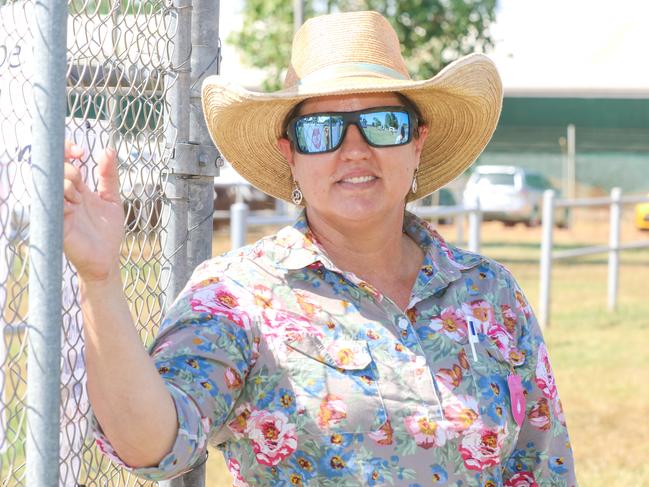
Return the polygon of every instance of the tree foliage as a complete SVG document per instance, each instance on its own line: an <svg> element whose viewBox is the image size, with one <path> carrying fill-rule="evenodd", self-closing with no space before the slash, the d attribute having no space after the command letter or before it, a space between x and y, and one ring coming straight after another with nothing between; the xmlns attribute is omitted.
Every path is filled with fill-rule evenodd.
<svg viewBox="0 0 649 487"><path fill-rule="evenodd" d="M404 57L413 78L422 79L431 77L446 65L458 57L476 51L485 51L494 44L488 29L495 16L496 0L305 0L305 18L317 15L339 11L376 10L386 16L395 29L400 40ZM266 70L268 75L262 87L268 90L278 89L283 81L284 71L289 62L290 48L293 32L293 2L288 0L245 0L244 11L244 22L242 30L231 35L228 41L238 47L246 64Z"/></svg>

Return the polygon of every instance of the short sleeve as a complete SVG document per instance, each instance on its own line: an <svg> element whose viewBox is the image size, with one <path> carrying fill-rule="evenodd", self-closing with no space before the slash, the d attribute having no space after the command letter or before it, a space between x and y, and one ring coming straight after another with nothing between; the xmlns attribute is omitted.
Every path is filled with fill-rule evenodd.
<svg viewBox="0 0 649 487"><path fill-rule="evenodd" d="M179 428L175 442L171 450L156 467L131 469L133 473L141 477L157 481L176 477L189 470L203 459L209 437L221 428L242 390L247 376L256 359L254 337L251 318L241 309L236 306L237 296L223 279L207 279L196 283L191 281L171 307L150 350L151 356L173 399L177 414ZM118 457L97 425L96 435L99 448L116 462L128 468Z"/></svg>
<svg viewBox="0 0 649 487"><path fill-rule="evenodd" d="M562 487L577 486L574 467L574 460L564 415L546 345L540 328L531 307L522 291L512 276L507 273L506 279L507 285L504 290L508 295L503 297L510 317L515 320L518 352L524 355L524 362L515 368L516 373L522 376L526 406L526 413L515 448L503 469L504 486L532 485Z"/></svg>

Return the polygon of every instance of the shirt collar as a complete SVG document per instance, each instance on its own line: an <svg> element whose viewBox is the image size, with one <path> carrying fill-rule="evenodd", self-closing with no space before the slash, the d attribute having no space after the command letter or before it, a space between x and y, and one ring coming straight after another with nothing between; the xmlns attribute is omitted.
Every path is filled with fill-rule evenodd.
<svg viewBox="0 0 649 487"><path fill-rule="evenodd" d="M421 247L425 254L424 265L418 277L417 286L426 285L430 279L436 275L448 284L461 276L461 271L467 270L480 264L483 260L482 256L447 244L444 240L430 224L410 212L406 212L404 220L404 231ZM305 268L312 264L319 263L329 270L341 273L331 261L309 228L305 213L303 210L293 225L285 227L279 231L275 239L276 263L281 267L288 270L297 270Z"/></svg>

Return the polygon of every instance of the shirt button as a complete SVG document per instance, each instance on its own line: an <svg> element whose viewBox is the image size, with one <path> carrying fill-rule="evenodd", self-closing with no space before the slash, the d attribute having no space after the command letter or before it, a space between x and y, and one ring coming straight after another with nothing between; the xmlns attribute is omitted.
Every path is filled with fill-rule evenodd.
<svg viewBox="0 0 649 487"><path fill-rule="evenodd" d="M409 325L409 321L405 318L404 317L400 317L398 321L398 325L402 330L406 330L407 329Z"/></svg>

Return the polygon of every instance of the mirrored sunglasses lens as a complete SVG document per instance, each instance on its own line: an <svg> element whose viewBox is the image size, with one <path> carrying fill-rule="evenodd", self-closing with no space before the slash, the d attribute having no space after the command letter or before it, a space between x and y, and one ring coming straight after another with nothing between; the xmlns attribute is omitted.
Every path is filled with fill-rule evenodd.
<svg viewBox="0 0 649 487"><path fill-rule="evenodd" d="M325 152L331 150L337 146L343 131L343 122L342 117L333 115L302 116L295 124L295 134L298 147L301 152L311 154Z"/></svg>
<svg viewBox="0 0 649 487"><path fill-rule="evenodd" d="M373 144L379 146L387 146L407 144L410 141L409 116L407 112L403 111L380 111L360 114L360 124L367 139Z"/></svg>

